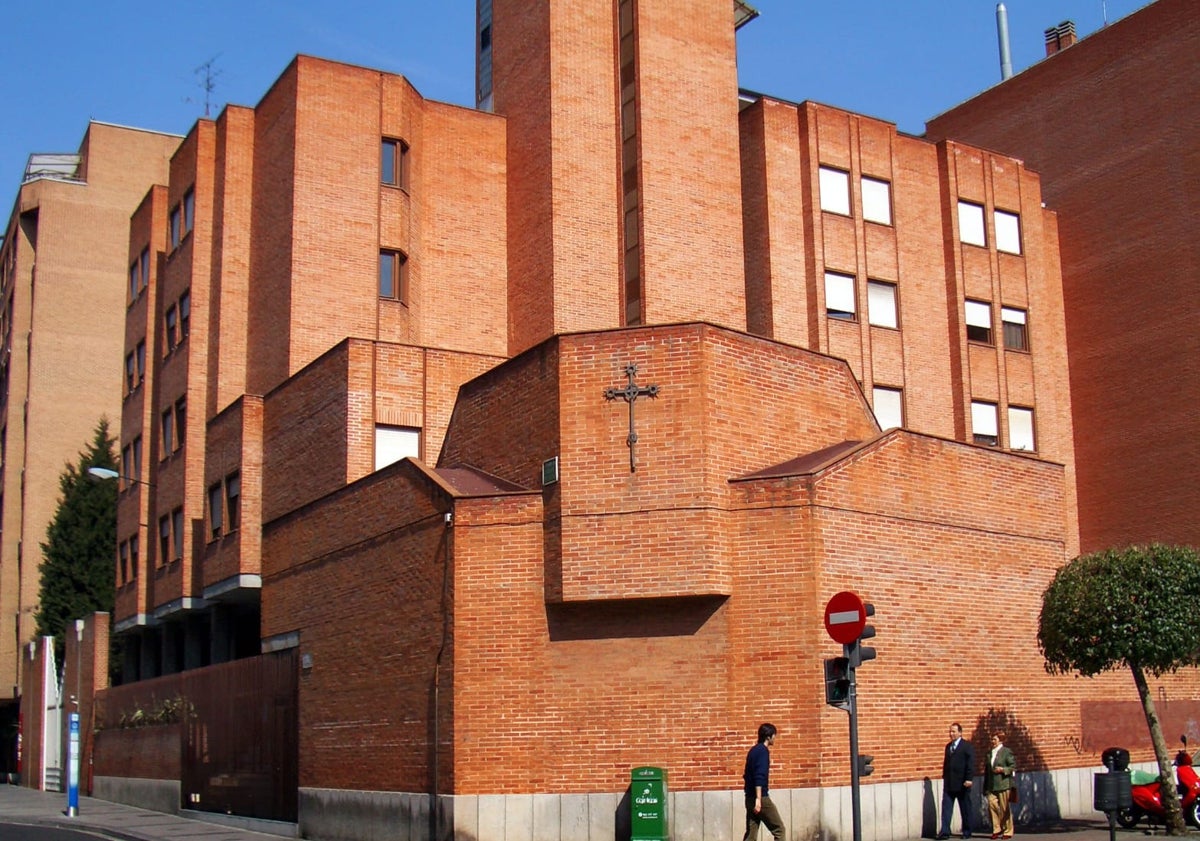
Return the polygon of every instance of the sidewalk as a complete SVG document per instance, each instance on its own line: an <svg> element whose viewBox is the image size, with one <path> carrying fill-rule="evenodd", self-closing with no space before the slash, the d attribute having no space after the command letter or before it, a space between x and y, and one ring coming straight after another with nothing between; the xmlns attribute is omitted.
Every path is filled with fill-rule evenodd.
<svg viewBox="0 0 1200 841"><path fill-rule="evenodd" d="M66 817L66 794L48 793L18 786L0 784L0 823L7 822L56 826L96 832L128 841L278 841L280 835L295 829L292 824L279 824L279 833L268 834L237 826L228 826L213 821L233 820L220 815L203 814L203 818L174 816L81 796L78 817ZM1014 841L1110 841L1110 832L1106 821L1098 814L1095 820L1063 820L1051 825L1023 828L1018 826ZM1117 828L1116 841L1140 841L1149 833L1142 829L1126 830ZM989 836L985 833L976 833L973 838L985 841ZM1165 835L1159 827L1155 836ZM1188 834L1195 838L1195 829Z"/></svg>
<svg viewBox="0 0 1200 841"><path fill-rule="evenodd" d="M14 785L0 784L0 823L7 822L60 827L95 832L127 841L279 841L280 834L267 834L236 826L213 822L225 820L223 815L206 815L201 819L164 814L93 798L80 796L77 817L66 817L67 799L65 793L49 793ZM294 824L280 824L280 833L290 831L294 838Z"/></svg>

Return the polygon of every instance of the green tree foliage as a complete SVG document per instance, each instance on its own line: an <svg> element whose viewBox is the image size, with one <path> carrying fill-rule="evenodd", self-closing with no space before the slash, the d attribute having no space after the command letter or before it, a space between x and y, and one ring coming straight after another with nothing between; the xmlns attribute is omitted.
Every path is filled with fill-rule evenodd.
<svg viewBox="0 0 1200 841"><path fill-rule="evenodd" d="M1188 547L1153 545L1107 550L1080 556L1059 570L1045 592L1039 623L1038 639L1047 671L1054 675L1075 672L1087 677L1122 667L1130 669L1140 698L1159 765L1170 834L1182 834L1186 831L1166 745L1146 676L1157 676L1200 663L1200 554Z"/></svg>
<svg viewBox="0 0 1200 841"><path fill-rule="evenodd" d="M114 550L116 543L116 481L95 479L87 474L90 467L116 469L115 439L109 436L107 419L101 418L88 449L80 453L77 465L67 464L60 478L60 499L57 511L47 530L47 541L41 544L43 555L36 626L38 635L54 636L58 663L62 663L64 630L68 623L97 611L112 612L114 604Z"/></svg>

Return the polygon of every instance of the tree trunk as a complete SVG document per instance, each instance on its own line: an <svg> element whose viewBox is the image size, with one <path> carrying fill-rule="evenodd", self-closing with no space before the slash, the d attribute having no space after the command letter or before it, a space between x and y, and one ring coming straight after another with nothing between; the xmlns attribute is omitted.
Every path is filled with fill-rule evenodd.
<svg viewBox="0 0 1200 841"><path fill-rule="evenodd" d="M1167 831L1168 835L1185 835L1187 831L1180 803L1175 775L1165 742L1153 699L1142 666L1129 663L1143 708L1150 733L1160 772L1160 781Z"/></svg>

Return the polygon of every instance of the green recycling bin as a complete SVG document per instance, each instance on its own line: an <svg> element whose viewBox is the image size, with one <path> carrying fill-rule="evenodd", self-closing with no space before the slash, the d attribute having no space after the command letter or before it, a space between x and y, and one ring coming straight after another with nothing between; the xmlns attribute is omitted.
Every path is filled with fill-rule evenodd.
<svg viewBox="0 0 1200 841"><path fill-rule="evenodd" d="M668 841L667 784L667 770L656 767L644 766L632 769L630 790L631 804L631 841Z"/></svg>

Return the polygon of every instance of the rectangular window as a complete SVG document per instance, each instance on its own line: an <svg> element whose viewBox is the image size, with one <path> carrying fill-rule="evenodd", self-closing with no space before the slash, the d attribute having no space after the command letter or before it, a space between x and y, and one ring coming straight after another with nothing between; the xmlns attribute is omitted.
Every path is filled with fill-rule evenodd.
<svg viewBox="0 0 1200 841"><path fill-rule="evenodd" d="M122 449L122 484L127 484L125 477L130 477L133 475L132 470L132 446L127 446Z"/></svg>
<svg viewBox="0 0 1200 841"><path fill-rule="evenodd" d="M172 352L178 343L177 326L178 319L176 307L172 306L167 309L165 314L164 327L164 335L167 353Z"/></svg>
<svg viewBox="0 0 1200 841"><path fill-rule="evenodd" d="M131 393L136 387L138 383L134 353L127 354L125 362L126 372L126 386L127 393Z"/></svg>
<svg viewBox="0 0 1200 841"><path fill-rule="evenodd" d="M161 414L161 458L165 458L171 454L174 450L173 437L173 411L168 409Z"/></svg>
<svg viewBox="0 0 1200 841"><path fill-rule="evenodd" d="M381 180L383 184L400 187L405 190L409 190L409 149L407 144L400 140L384 138L381 143Z"/></svg>
<svg viewBox="0 0 1200 841"><path fill-rule="evenodd" d="M128 580L128 553L129 547L127 542L122 541L119 546L119 565L117 581L121 584L125 584Z"/></svg>
<svg viewBox="0 0 1200 841"><path fill-rule="evenodd" d="M874 387L872 396L874 413L881 429L900 428L903 424L903 407L902 390L888 387Z"/></svg>
<svg viewBox="0 0 1200 841"><path fill-rule="evenodd" d="M863 216L864 220L886 225L892 225L890 193L890 182L866 177L862 177L861 182L861 196Z"/></svg>
<svg viewBox="0 0 1200 841"><path fill-rule="evenodd" d="M182 558L184 545L184 517L182 508L177 508L171 513L174 538L174 552L173 559L178 560Z"/></svg>
<svg viewBox="0 0 1200 841"><path fill-rule="evenodd" d="M138 576L138 572L140 564L139 547L139 537L136 534L129 539L130 567L130 571L131 579L136 580Z"/></svg>
<svg viewBox="0 0 1200 841"><path fill-rule="evenodd" d="M142 473L141 467L142 453L142 439L140 435L132 441L132 472L127 474L132 478L140 481Z"/></svg>
<svg viewBox="0 0 1200 841"><path fill-rule="evenodd" d="M878 281L868 281L868 320L871 325L892 328L898 328L896 297L896 288L894 284Z"/></svg>
<svg viewBox="0 0 1200 841"><path fill-rule="evenodd" d="M240 524L240 474L236 472L226 477L225 483L226 491L226 506L229 531L237 530Z"/></svg>
<svg viewBox="0 0 1200 841"><path fill-rule="evenodd" d="M1029 348L1027 329L1027 313L1023 310L1006 307L1001 307L1001 314L1004 348L1026 352Z"/></svg>
<svg viewBox="0 0 1200 841"><path fill-rule="evenodd" d="M186 339L190 332L190 291L185 291L180 297L178 306L179 314L179 324L180 340Z"/></svg>
<svg viewBox="0 0 1200 841"><path fill-rule="evenodd" d="M181 228L181 209L180 205L176 205L170 212L169 221L169 241L170 247L173 251L179 245L182 233Z"/></svg>
<svg viewBox="0 0 1200 841"><path fill-rule="evenodd" d="M222 484L218 482L209 488L208 494L209 512L210 539L216 539L221 535L223 520L223 502L224 498Z"/></svg>
<svg viewBox="0 0 1200 841"><path fill-rule="evenodd" d="M821 166L819 172L820 206L822 210L845 215L850 215L849 178L848 172Z"/></svg>
<svg viewBox="0 0 1200 841"><path fill-rule="evenodd" d="M379 297L396 300L406 304L408 299L407 257L402 252L390 250L381 250L379 264Z"/></svg>
<svg viewBox="0 0 1200 841"><path fill-rule="evenodd" d="M980 205L963 201L958 201L958 217L961 242L979 246L986 246L986 240L984 226L984 208Z"/></svg>
<svg viewBox="0 0 1200 841"><path fill-rule="evenodd" d="M193 190L189 190L184 196L183 201L183 235L185 235L193 230L194 226L194 217L195 199Z"/></svg>
<svg viewBox="0 0 1200 841"><path fill-rule="evenodd" d="M148 247L143 249L139 258L140 276L140 287L142 291L148 288L149 282L150 254Z"/></svg>
<svg viewBox="0 0 1200 841"><path fill-rule="evenodd" d="M130 268L129 281L129 303L133 303L137 298L140 291L140 273L139 264L136 260Z"/></svg>
<svg viewBox="0 0 1200 841"><path fill-rule="evenodd" d="M140 341L136 346L135 351L137 375L137 384L139 385L144 382L146 370L145 356L146 352L145 341Z"/></svg>
<svg viewBox="0 0 1200 841"><path fill-rule="evenodd" d="M419 457L420 430L416 428L382 425L375 425L375 469L378 470L405 457Z"/></svg>
<svg viewBox="0 0 1200 841"><path fill-rule="evenodd" d="M998 431L997 406L993 403L977 401L972 401L971 407L972 425L972 431L974 443L990 446L997 446L999 442Z"/></svg>
<svg viewBox="0 0 1200 841"><path fill-rule="evenodd" d="M1009 407L1008 412L1009 434L1009 444L1011 450L1023 450L1032 452L1036 450L1034 434L1033 410L1028 408Z"/></svg>
<svg viewBox="0 0 1200 841"><path fill-rule="evenodd" d="M990 303L968 300L965 303L965 316L968 341L989 344L993 344L991 313Z"/></svg>
<svg viewBox="0 0 1200 841"><path fill-rule="evenodd" d="M825 277L826 313L828 317L849 320L855 320L855 301L854 278L847 275L826 271Z"/></svg>
<svg viewBox="0 0 1200 841"><path fill-rule="evenodd" d="M176 448L180 448L184 446L186 439L186 418L187 414L186 405L186 398L181 398L176 401L174 414L175 416L175 442Z"/></svg>
<svg viewBox="0 0 1200 841"><path fill-rule="evenodd" d="M171 526L170 517L163 515L159 521L159 529L160 547L159 565L164 565L170 560L171 536Z"/></svg>
<svg viewBox="0 0 1200 841"><path fill-rule="evenodd" d="M1000 251L1018 255L1022 253L1019 215L1008 211L994 210L994 217L996 248Z"/></svg>

